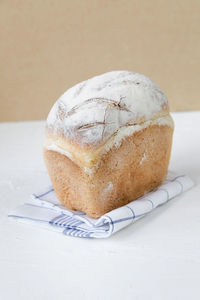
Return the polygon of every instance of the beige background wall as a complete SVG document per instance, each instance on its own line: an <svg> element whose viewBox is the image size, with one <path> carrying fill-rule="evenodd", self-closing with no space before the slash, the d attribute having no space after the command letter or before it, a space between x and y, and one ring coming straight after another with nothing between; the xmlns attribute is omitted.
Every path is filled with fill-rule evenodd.
<svg viewBox="0 0 200 300"><path fill-rule="evenodd" d="M44 119L53 103L67 88L80 81L107 71L117 69L127 69L146 74L161 86L167 94L172 110L187 110L200 109L200 0L88 0L31 0L0 0L0 70L1 74L0 85L0 121L7 121L37 119Z"/></svg>

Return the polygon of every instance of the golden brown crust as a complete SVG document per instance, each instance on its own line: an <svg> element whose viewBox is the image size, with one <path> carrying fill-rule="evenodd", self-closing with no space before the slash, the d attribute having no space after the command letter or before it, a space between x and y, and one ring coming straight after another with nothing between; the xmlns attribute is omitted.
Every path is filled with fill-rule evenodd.
<svg viewBox="0 0 200 300"><path fill-rule="evenodd" d="M86 212L88 216L96 218L111 210L126 204L150 191L162 183L167 174L171 148L173 129L168 126L163 126L153 125L136 132L132 135L124 139L118 148L114 147L102 157L100 164L95 173L91 176L84 172L82 168L72 161L66 156L56 152L44 149L44 156L50 177L56 193L61 202L67 207L74 210L78 210Z"/></svg>

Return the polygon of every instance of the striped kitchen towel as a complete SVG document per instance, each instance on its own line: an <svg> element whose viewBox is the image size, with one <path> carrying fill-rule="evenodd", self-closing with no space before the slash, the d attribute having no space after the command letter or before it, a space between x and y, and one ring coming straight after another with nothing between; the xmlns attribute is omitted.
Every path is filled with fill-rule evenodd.
<svg viewBox="0 0 200 300"><path fill-rule="evenodd" d="M160 187L140 198L126 205L111 211L98 219L93 219L89 217L84 213L70 210L63 206L58 200L52 186L46 187L42 190L32 195L30 200L23 205L16 208L9 216L10 217L18 218L20 220L27 223L33 223L62 233L70 236L86 238L105 238L110 236L116 232L133 223L150 212L158 206L167 202L176 196L179 195L192 187L194 182L186 175L179 175L169 172L167 178Z"/></svg>

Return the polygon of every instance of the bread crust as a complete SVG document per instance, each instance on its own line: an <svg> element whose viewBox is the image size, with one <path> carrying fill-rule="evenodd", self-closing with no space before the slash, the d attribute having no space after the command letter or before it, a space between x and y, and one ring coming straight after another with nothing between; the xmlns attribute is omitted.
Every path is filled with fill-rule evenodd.
<svg viewBox="0 0 200 300"><path fill-rule="evenodd" d="M169 126L152 125L139 131L137 131L123 139L119 147L113 147L102 156L98 167L92 175L87 174L84 170L67 156L57 152L44 148L44 159L55 191L60 201L69 209L83 211L90 217L97 218L110 211L126 204L136 199L160 185L167 175L172 142L173 128Z"/></svg>
<svg viewBox="0 0 200 300"><path fill-rule="evenodd" d="M169 111L168 101L163 91L149 78L141 74L124 70L116 70L99 75L79 83L66 91L54 104L48 116L46 124L46 133L63 136L69 142L82 148L86 148L101 147L105 143L124 126L140 124L167 115Z"/></svg>

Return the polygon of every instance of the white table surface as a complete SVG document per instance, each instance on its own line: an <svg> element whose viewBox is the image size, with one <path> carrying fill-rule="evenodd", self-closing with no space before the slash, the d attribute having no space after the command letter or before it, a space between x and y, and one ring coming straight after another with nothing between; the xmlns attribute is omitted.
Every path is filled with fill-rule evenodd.
<svg viewBox="0 0 200 300"><path fill-rule="evenodd" d="M44 121L11 123L0 123L0 130L0 272L0 299L40 300L89 299L110 300L114 299L161 300L169 299L171 300L200 299L200 112L172 113L175 121L175 130L170 169L179 172L189 175L195 182L195 187L191 190L155 210L149 215L108 239L92 240L69 237L30 225L23 224L7 217L8 212L18 205L24 203L31 193L35 191L40 184L41 179L46 171L43 163L41 147L43 139L44 127Z"/></svg>

